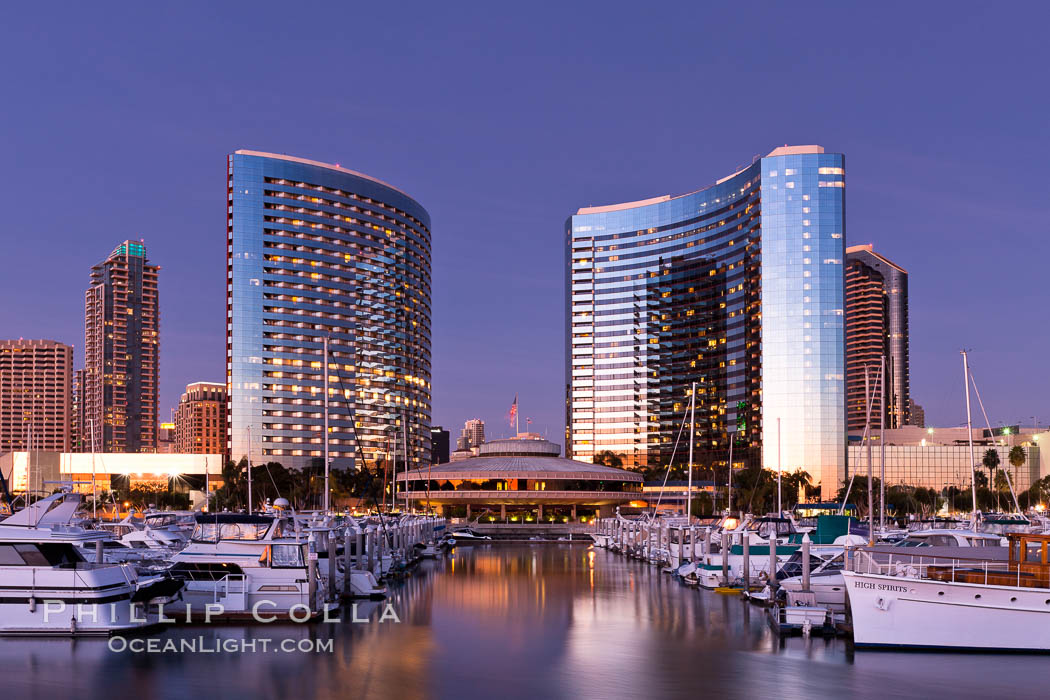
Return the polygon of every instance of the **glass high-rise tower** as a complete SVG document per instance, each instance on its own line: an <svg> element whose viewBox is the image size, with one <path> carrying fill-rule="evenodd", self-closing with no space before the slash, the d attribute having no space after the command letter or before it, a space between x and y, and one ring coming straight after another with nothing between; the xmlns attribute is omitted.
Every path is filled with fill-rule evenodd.
<svg viewBox="0 0 1050 700"><path fill-rule="evenodd" d="M874 251L872 245L857 245L846 248L846 353L848 430L863 431L867 415L864 381L865 366L868 368L869 382L873 388L882 357L886 358L885 403L883 407L883 390L876 392L872 402L871 425L877 428L880 424L880 413L884 411L886 428L898 428L911 423L908 306L908 274L906 270Z"/></svg>
<svg viewBox="0 0 1050 700"><path fill-rule="evenodd" d="M688 433L680 435L692 385L696 382L696 465L705 468L726 464L729 440L734 440L734 463L759 463L770 469L805 469L826 495L833 494L845 474L846 444L844 389L844 157L815 146L782 147L706 188L682 196L666 196L608 206L583 208L567 220L567 453L574 458L588 460L606 450L623 455L624 466L649 466L687 462Z"/></svg>
<svg viewBox="0 0 1050 700"><path fill-rule="evenodd" d="M328 338L329 457L334 468L353 467L361 455L368 463L393 451L401 461L407 436L409 462L417 466L429 462L431 403L431 239L429 214L403 191L371 177L334 165L277 154L240 150L228 156L227 267L227 317L228 447L232 460L251 454L253 461L276 461L295 468L323 464L324 398L323 342Z"/></svg>

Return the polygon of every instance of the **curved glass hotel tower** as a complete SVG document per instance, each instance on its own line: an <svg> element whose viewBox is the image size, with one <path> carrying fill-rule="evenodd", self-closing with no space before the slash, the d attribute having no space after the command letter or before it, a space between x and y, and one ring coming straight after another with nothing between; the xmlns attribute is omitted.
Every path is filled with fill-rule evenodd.
<svg viewBox="0 0 1050 700"><path fill-rule="evenodd" d="M376 179L333 165L276 154L239 150L228 157L227 314L228 450L235 461L250 453L253 462L276 461L293 468L323 464L324 406L323 341L329 339L329 455L334 468L352 467L361 455L369 462L391 454L403 461L406 423L409 462L418 465L429 461L431 404L431 239L429 214L407 194Z"/></svg>
<svg viewBox="0 0 1050 700"><path fill-rule="evenodd" d="M696 382L696 466L703 469L727 464L729 440L734 439L734 465L761 463L768 469L805 469L826 496L834 494L845 474L846 444L844 389L844 155L824 153L820 146L781 147L705 189L675 197L667 196L607 206L582 208L567 220L567 449L571 457L588 461L605 449L622 455L625 466L662 466L670 460L690 402L690 387ZM682 434L674 462L688 461L688 434Z"/></svg>

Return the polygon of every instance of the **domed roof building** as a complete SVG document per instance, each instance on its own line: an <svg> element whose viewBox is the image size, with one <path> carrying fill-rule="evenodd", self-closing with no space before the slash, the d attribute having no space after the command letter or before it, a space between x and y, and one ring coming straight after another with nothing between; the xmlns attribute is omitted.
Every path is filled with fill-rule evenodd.
<svg viewBox="0 0 1050 700"><path fill-rule="evenodd" d="M444 511L450 508L460 512L465 505L467 518L486 510L490 519L518 521L545 521L583 518L612 512L613 507L642 497L642 476L635 472L563 458L560 446L535 435L525 434L516 438L498 439L482 444L478 456L450 463L415 470L396 475L400 500L405 497L406 481L408 498L419 507L428 503Z"/></svg>

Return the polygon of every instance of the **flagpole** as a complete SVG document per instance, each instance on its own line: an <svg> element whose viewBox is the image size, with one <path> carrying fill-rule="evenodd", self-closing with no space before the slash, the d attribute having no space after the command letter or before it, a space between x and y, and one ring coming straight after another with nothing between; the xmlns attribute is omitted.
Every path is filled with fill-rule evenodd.
<svg viewBox="0 0 1050 700"><path fill-rule="evenodd" d="M518 405L518 398L516 393L515 402L515 408L516 406L515 415L515 422L516 438L520 433L520 417L519 419L520 412L520 408Z"/></svg>

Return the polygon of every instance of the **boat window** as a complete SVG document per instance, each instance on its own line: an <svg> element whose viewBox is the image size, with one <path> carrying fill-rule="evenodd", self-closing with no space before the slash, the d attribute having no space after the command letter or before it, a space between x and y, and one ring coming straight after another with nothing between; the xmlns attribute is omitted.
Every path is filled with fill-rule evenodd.
<svg viewBox="0 0 1050 700"><path fill-rule="evenodd" d="M839 571L844 568L845 558L844 553L840 553L820 565L819 569L822 571Z"/></svg>
<svg viewBox="0 0 1050 700"><path fill-rule="evenodd" d="M194 529L191 539L198 542L217 542L219 538L219 525L214 523L198 523Z"/></svg>
<svg viewBox="0 0 1050 700"><path fill-rule="evenodd" d="M220 538L224 540L258 540L264 537L268 529L269 524L237 523L225 523L220 525Z"/></svg>
<svg viewBox="0 0 1050 700"><path fill-rule="evenodd" d="M41 543L37 546L40 552L48 561L52 566L56 566L68 564L73 564L85 561L84 559L72 544L68 543Z"/></svg>
<svg viewBox="0 0 1050 700"><path fill-rule="evenodd" d="M303 549L301 544L294 544L278 545L276 544L272 546L272 568L301 568L304 566Z"/></svg>
<svg viewBox="0 0 1050 700"><path fill-rule="evenodd" d="M25 564L22 558L15 549L14 545L8 545L0 545L0 566L21 566Z"/></svg>
<svg viewBox="0 0 1050 700"><path fill-rule="evenodd" d="M33 566L51 566L51 562L41 552L35 544L16 544L14 547L16 551L22 558L26 565Z"/></svg>
<svg viewBox="0 0 1050 700"><path fill-rule="evenodd" d="M1002 546L999 540L988 538L969 538L970 544L973 547L987 547L991 546L996 547Z"/></svg>
<svg viewBox="0 0 1050 700"><path fill-rule="evenodd" d="M200 563L178 562L172 566L170 570L173 576L177 578L194 581L219 581L231 574L237 575L243 574L243 570L236 564L218 563Z"/></svg>

